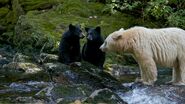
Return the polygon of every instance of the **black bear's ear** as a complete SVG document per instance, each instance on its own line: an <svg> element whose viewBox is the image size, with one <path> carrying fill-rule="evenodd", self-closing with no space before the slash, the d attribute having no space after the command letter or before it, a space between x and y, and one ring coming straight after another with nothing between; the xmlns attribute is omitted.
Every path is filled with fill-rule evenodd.
<svg viewBox="0 0 185 104"><path fill-rule="evenodd" d="M76 26L79 28L81 28L81 25L79 24Z"/></svg>
<svg viewBox="0 0 185 104"><path fill-rule="evenodd" d="M90 28L85 27L85 31L88 32Z"/></svg>
<svg viewBox="0 0 185 104"><path fill-rule="evenodd" d="M71 23L69 26L69 30L73 30L75 27L75 25L74 27Z"/></svg>
<svg viewBox="0 0 185 104"><path fill-rule="evenodd" d="M101 33L101 26L100 28L99 26L94 29L99 33Z"/></svg>

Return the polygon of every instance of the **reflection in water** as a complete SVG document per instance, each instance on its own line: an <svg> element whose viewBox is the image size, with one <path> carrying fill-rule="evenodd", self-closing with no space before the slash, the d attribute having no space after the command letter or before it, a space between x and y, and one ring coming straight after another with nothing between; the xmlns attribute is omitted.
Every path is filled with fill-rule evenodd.
<svg viewBox="0 0 185 104"><path fill-rule="evenodd" d="M185 102L185 87L183 86L179 87L179 86L166 85L156 86L150 86L138 85L134 85L133 83L129 83L127 84L123 84L123 86L128 87L134 87L133 89L125 93L123 93L119 92L118 94L123 100L129 104L184 104Z"/></svg>

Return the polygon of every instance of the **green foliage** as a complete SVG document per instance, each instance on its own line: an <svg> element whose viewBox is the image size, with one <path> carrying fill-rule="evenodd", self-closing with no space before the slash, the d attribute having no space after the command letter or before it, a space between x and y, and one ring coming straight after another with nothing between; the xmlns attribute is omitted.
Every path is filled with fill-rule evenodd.
<svg viewBox="0 0 185 104"><path fill-rule="evenodd" d="M173 26L180 27L184 29L185 29L185 10L181 9L182 10L178 10L178 11L173 13L167 18L167 22L169 26Z"/></svg>
<svg viewBox="0 0 185 104"><path fill-rule="evenodd" d="M184 30L185 28L184 24L185 24L184 14L185 8L185 4L184 0L111 0L112 2L107 4L107 5L105 8L106 14L108 10L112 14L113 14L117 11L121 11L121 12L130 14L141 17L144 20L150 20L160 22L158 25L158 27L174 26L183 28ZM163 23L162 24L162 25L159 24Z"/></svg>
<svg viewBox="0 0 185 104"><path fill-rule="evenodd" d="M172 8L171 7L166 4L168 4L168 0L151 0L151 1L147 3L149 4L145 9L144 15L147 16L151 16L155 18L156 20L165 19L172 13Z"/></svg>
<svg viewBox="0 0 185 104"><path fill-rule="evenodd" d="M130 0L126 0L122 1L118 0L111 0L111 3L108 3L106 7L105 6L104 11L108 11L113 14L116 12L118 11L116 10L123 11L131 11L137 8L142 5L140 1L130 2Z"/></svg>

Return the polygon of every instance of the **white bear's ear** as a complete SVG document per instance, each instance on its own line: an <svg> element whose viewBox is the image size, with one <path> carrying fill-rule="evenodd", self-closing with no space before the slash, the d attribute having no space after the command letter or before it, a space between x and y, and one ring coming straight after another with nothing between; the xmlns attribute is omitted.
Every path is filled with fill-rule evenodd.
<svg viewBox="0 0 185 104"><path fill-rule="evenodd" d="M123 31L125 29L123 28L122 28L118 31Z"/></svg>
<svg viewBox="0 0 185 104"><path fill-rule="evenodd" d="M122 35L120 34L116 34L112 36L113 41L114 40L117 40L122 38Z"/></svg>

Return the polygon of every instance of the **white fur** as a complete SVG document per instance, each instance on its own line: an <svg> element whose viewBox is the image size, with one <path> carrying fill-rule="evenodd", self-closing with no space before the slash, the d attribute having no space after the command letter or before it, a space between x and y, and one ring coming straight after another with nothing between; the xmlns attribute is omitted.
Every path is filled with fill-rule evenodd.
<svg viewBox="0 0 185 104"><path fill-rule="evenodd" d="M110 51L127 52L132 54L140 66L141 75L141 79L138 80L144 83L144 84L148 84L150 85L154 83L157 79L157 69L156 64L161 66L170 67L174 68L173 73L173 78L171 82L174 84L181 85L185 85L185 31L179 28L169 28L155 29L151 29L143 27L135 27L125 30L119 29L121 30L117 31L116 31L109 35L106 39L104 43L100 48L103 51Z"/></svg>

